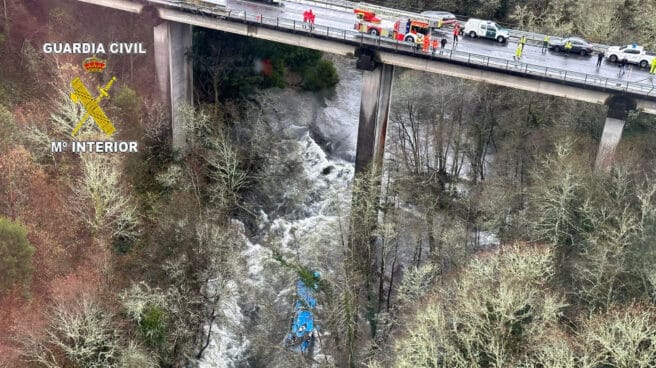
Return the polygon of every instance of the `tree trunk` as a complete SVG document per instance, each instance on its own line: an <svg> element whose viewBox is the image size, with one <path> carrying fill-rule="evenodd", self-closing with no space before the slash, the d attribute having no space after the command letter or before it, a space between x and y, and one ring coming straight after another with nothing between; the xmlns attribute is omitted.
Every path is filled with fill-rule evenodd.
<svg viewBox="0 0 656 368"><path fill-rule="evenodd" d="M210 315L209 325L207 335L205 341L203 345L199 350L198 354L196 355L196 359L201 359L204 352L208 346L210 342L211 338L212 326L213 323L216 318L216 310L214 306L213 305L212 310L212 311Z"/></svg>
<svg viewBox="0 0 656 368"><path fill-rule="evenodd" d="M4 27L5 39L8 39L9 37L9 30L10 30L8 17L7 6L7 0L3 0L4 21Z"/></svg>

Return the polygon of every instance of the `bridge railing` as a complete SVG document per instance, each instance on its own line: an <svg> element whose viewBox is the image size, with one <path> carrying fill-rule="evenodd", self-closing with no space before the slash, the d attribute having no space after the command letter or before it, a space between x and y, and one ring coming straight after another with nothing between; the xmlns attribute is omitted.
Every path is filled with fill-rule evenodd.
<svg viewBox="0 0 656 368"><path fill-rule="evenodd" d="M305 34L310 37L338 40L355 45L371 46L382 51L393 52L433 60L448 60L472 66L483 66L487 69L507 72L520 75L554 81L561 81L583 86L587 86L656 97L656 85L650 77L640 81L631 81L608 77L525 63L512 60L450 49L439 49L434 52L426 53L418 49L414 43L402 41L395 41L390 38L366 34L353 30L348 30L316 24L310 30L310 25L298 20L280 17L270 17L238 11L229 11L222 14L217 13L216 16L222 17L232 20L252 24L258 24L270 28Z"/></svg>
<svg viewBox="0 0 656 368"><path fill-rule="evenodd" d="M350 30L347 34L359 34L358 38L365 44L378 47L382 50L411 53L419 57L438 60L445 59L461 62L470 65L484 66L486 68L507 71L517 74L521 74L550 80L563 81L582 85L627 92L643 95L656 96L656 80L648 77L640 81L629 81L625 79L614 78L550 67L526 63L510 59L494 57L466 52L455 49L439 49L434 52L428 53L418 50L412 43L401 41L387 41L375 36L367 35Z"/></svg>

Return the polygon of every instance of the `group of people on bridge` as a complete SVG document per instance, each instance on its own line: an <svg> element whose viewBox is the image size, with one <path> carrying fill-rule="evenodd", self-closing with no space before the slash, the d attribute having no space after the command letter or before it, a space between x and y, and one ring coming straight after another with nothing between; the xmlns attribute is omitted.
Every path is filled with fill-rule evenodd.
<svg viewBox="0 0 656 368"><path fill-rule="evenodd" d="M303 28L309 28L311 31L314 27L315 21L315 15L312 10L313 9L308 9L303 12Z"/></svg>
<svg viewBox="0 0 656 368"><path fill-rule="evenodd" d="M439 42L437 38L435 38L431 40L427 37L423 37L423 45L422 50L427 53L430 51L434 54L439 51L441 55L447 44L447 40L444 36Z"/></svg>

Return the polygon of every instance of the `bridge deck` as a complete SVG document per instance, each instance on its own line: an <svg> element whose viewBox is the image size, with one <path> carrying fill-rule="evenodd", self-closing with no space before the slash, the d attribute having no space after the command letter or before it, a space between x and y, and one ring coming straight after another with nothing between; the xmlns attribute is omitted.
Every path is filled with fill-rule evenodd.
<svg viewBox="0 0 656 368"><path fill-rule="evenodd" d="M303 47L344 55L352 55L359 46L378 49L382 62L398 66L473 80L595 103L604 103L609 96L616 94L630 95L638 100L638 108L648 113L656 114L656 84L652 78L639 81L629 81L555 68L518 62L506 59L448 49L443 53L427 54L417 50L410 43L394 41L379 37L364 35L356 31L317 25L312 32L304 28L302 22L282 17L270 17L221 9L197 8L182 1L150 0L150 3L157 6L162 19ZM143 5L127 0L77 0L131 12L139 12Z"/></svg>

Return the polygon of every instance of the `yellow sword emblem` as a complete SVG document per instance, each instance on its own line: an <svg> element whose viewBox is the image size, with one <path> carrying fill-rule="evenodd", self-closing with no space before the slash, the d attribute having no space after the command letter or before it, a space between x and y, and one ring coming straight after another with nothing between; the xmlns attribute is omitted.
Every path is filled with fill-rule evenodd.
<svg viewBox="0 0 656 368"><path fill-rule="evenodd" d="M75 136L86 120L91 116L98 126L106 135L111 136L116 130L114 126L98 104L104 97L109 98L109 94L107 92L115 81L117 77L112 77L103 88L97 87L100 93L97 97L93 98L91 94L78 76L70 83L74 91L69 95L74 103L80 102L84 106L87 111L80 121L76 126L72 132L72 136Z"/></svg>

